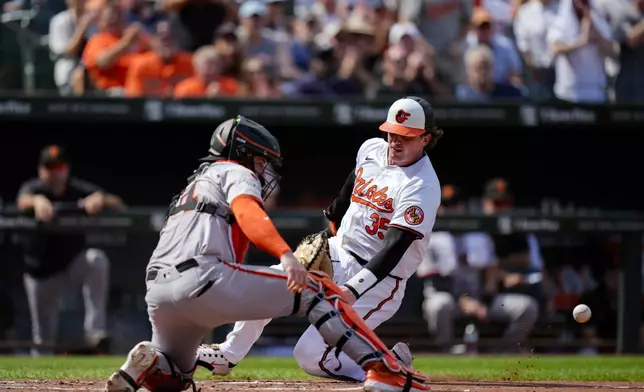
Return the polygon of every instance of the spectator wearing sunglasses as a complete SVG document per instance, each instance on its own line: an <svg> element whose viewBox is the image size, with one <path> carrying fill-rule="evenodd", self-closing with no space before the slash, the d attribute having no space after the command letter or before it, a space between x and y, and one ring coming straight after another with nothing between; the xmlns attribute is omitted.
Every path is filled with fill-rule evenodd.
<svg viewBox="0 0 644 392"><path fill-rule="evenodd" d="M31 351L34 356L51 354L56 343L58 316L57 304L62 293L70 285L82 285L85 308L85 335L87 345L98 353L105 353L108 349L109 340L106 321L106 307L109 284L109 260L103 250L87 248L85 233L57 233L46 230L47 223L66 213L94 215L108 208L120 209L125 206L119 197L107 193L97 186L70 176L70 164L67 154L59 146L51 145L42 150L38 167L38 177L24 183L18 193L18 209L25 214L32 214L39 223L35 230L20 235L20 244L25 266L23 278L31 317L33 343L38 347Z"/></svg>

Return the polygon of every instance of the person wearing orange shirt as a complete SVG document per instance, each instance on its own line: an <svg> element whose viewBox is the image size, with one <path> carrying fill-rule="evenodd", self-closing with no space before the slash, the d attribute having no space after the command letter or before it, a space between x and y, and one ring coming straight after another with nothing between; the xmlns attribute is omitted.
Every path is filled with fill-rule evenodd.
<svg viewBox="0 0 644 392"><path fill-rule="evenodd" d="M171 24L165 20L157 23L156 31L153 49L132 59L127 75L125 87L126 95L130 97L145 96L172 96L176 84L193 75L192 54L180 50L174 35Z"/></svg>
<svg viewBox="0 0 644 392"><path fill-rule="evenodd" d="M203 47L196 51L193 57L193 64L195 72L195 76L185 80L178 84L174 91L175 98L229 96L237 96L240 92L238 81L234 78L221 75L222 65L222 60L218 51L211 45Z"/></svg>
<svg viewBox="0 0 644 392"><path fill-rule="evenodd" d="M104 8L101 12L99 19L99 32L90 38L83 52L82 60L90 76L95 88L102 90L114 90L120 92L125 84L126 74L132 55L143 50L147 46L145 34L139 24L132 24L125 28L120 10L115 6L111 5Z"/></svg>

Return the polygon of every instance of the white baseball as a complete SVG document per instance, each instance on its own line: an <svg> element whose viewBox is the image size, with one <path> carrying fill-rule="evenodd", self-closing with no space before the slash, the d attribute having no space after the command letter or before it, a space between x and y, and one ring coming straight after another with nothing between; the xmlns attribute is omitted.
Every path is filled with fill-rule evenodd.
<svg viewBox="0 0 644 392"><path fill-rule="evenodd" d="M578 304L573 310L573 318L579 323L584 323L588 321L591 317L592 313L590 309L587 305L583 304Z"/></svg>

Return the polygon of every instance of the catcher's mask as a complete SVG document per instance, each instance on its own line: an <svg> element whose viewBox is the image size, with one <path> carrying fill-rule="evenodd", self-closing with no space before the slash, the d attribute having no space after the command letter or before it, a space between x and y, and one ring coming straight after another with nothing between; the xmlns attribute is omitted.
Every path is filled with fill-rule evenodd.
<svg viewBox="0 0 644 392"><path fill-rule="evenodd" d="M246 167L255 173L258 177L262 186L262 197L265 201L278 184L281 178L275 171L276 167L281 167L282 162L280 146L276 138L263 126L238 114L236 118L227 120L217 127L211 138L209 151L210 155L200 160L203 161L212 162L220 160L229 160L234 161Z"/></svg>

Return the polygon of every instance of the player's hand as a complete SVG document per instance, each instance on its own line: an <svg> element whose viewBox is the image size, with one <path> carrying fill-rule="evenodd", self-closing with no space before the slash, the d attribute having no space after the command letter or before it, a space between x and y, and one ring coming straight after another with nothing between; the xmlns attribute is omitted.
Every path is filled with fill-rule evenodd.
<svg viewBox="0 0 644 392"><path fill-rule="evenodd" d="M480 321L485 321L487 318L487 307L482 303L476 299L470 297L465 294L458 299L459 306L461 310L465 315L477 317Z"/></svg>
<svg viewBox="0 0 644 392"><path fill-rule="evenodd" d="M340 288L343 292L346 300L349 305L353 305L357 300L355 296L351 290L347 287L343 285L340 286Z"/></svg>
<svg viewBox="0 0 644 392"><path fill-rule="evenodd" d="M504 284L506 288L517 286L521 284L525 283L525 278L523 275L516 273L505 274L503 281L504 279Z"/></svg>
<svg viewBox="0 0 644 392"><path fill-rule="evenodd" d="M48 222L54 217L54 209L52 203L46 197L41 195L36 195L33 203L35 216L37 220Z"/></svg>
<svg viewBox="0 0 644 392"><path fill-rule="evenodd" d="M84 209L89 215L94 215L100 213L103 209L105 205L105 198L103 194L99 192L96 192L83 199L79 200L79 207Z"/></svg>
<svg viewBox="0 0 644 392"><path fill-rule="evenodd" d="M487 319L488 311L487 307L481 304L476 308L476 309L474 313L477 318L481 321L486 321Z"/></svg>
<svg viewBox="0 0 644 392"><path fill-rule="evenodd" d="M287 274L287 288L294 293L300 293L305 289L308 282L308 272L304 266L298 261L292 252L287 252L280 259L283 269Z"/></svg>

